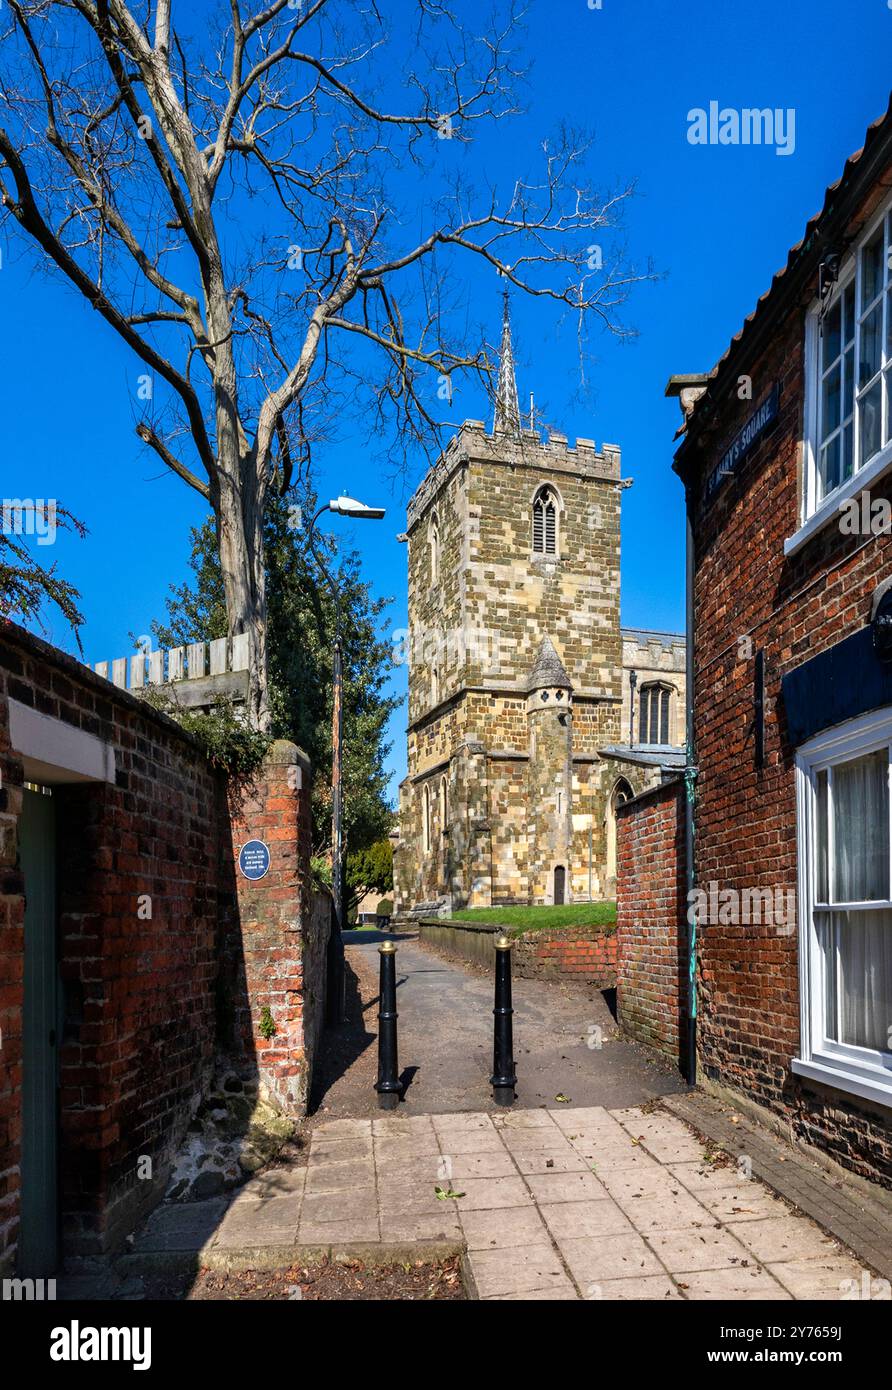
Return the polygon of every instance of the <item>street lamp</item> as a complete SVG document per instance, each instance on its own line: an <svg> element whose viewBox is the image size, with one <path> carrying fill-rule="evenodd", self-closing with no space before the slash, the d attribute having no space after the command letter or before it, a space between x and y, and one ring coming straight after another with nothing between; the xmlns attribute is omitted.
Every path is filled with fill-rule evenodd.
<svg viewBox="0 0 892 1390"><path fill-rule="evenodd" d="M345 1016L345 982L343 936L344 869L342 768L343 764L343 692L340 591L326 565L315 549L314 541L316 522L325 511L354 519L377 520L385 517L385 509L371 507L350 497L342 496L320 507L310 522L308 537L309 548L334 597L336 634L333 657L332 795L332 880L334 920L329 942L328 961L327 1014L330 1025L342 1022Z"/></svg>

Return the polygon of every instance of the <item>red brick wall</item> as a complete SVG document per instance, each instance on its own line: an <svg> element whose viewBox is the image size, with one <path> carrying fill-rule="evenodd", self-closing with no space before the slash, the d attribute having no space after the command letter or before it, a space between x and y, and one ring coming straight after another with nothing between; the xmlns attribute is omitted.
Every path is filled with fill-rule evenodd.
<svg viewBox="0 0 892 1390"><path fill-rule="evenodd" d="M529 931L513 939L512 956L514 974L521 978L574 980L579 983L589 983L603 989L614 988L616 981L616 933L612 927L590 926L568 926L553 929ZM494 941L504 928L482 922L470 923L444 918L440 919L422 919L419 923L419 936L424 943L447 955L460 957L492 969L495 952Z"/></svg>
<svg viewBox="0 0 892 1390"><path fill-rule="evenodd" d="M22 763L8 748L7 696L106 740L115 750L116 782L54 786L58 849L57 886L66 1022L61 1048L60 1158L63 1234L69 1254L114 1248L164 1186L167 1164L181 1141L214 1066L215 1052L238 1041L237 1058L283 1106L300 1109L309 1084L304 1012L309 1018L310 1049L318 1031L322 985L319 944L328 920L313 909L307 881L309 780L292 744L276 745L269 769L238 794L213 772L200 750L175 723L9 624L0 634L0 1022L0 1261L16 1239L20 1150L23 883L18 872L16 822L21 803ZM236 872L237 849L245 838L264 838L271 849L271 872L253 885ZM264 1003L271 1009L278 1031L267 1045L258 1028ZM139 1180L137 1161L152 1159L152 1179Z"/></svg>
<svg viewBox="0 0 892 1390"><path fill-rule="evenodd" d="M684 784L677 780L646 792L617 808L617 1000L620 1027L634 1038L678 1059L686 1034L687 1000L687 958Z"/></svg>
<svg viewBox="0 0 892 1390"><path fill-rule="evenodd" d="M0 706L6 716L6 695L114 745L117 782L55 786L58 862L59 955L67 1021L60 1047L60 1199L66 1248L74 1254L115 1244L141 1209L157 1198L158 1179L185 1130L212 1065L214 1048L214 948L218 895L226 886L219 867L218 782L200 751L171 722L148 711L34 641L7 629L0 643ZM4 962L15 977L8 1005L21 1021L21 963ZM22 764L7 748L4 781L20 795ZM23 904L21 882L4 907L19 919ZM137 1163L141 1156L150 1157L155 1181L138 1179ZM18 1106L18 1094L7 1095L6 1102Z"/></svg>
<svg viewBox="0 0 892 1390"><path fill-rule="evenodd" d="M513 950L515 974L523 978L561 979L592 984L604 990L616 986L616 934L614 930L594 926L561 928L529 932L516 939Z"/></svg>
<svg viewBox="0 0 892 1390"><path fill-rule="evenodd" d="M692 465L696 570L695 593L695 735L698 766L695 863L698 884L736 889L795 890L797 881L794 756L786 731L780 679L789 671L867 625L874 586L892 573L892 543L887 535L869 539L842 535L833 521L794 556L785 560L782 544L798 530L800 443L804 433L804 314L817 289L817 270L794 309L774 326L769 345L760 356L736 363L723 400L699 438L694 435L683 470ZM798 934L768 927L709 924L700 935L700 1060L704 1074L787 1116L799 1133L831 1151L860 1173L892 1183L892 1149L887 1110L802 1082L791 1074L790 1061L799 1051ZM704 503L700 481L713 469L742 425L775 382L782 383L780 419L711 502ZM744 636L764 651L766 692L764 767L756 767L753 737L754 661L738 640ZM850 225L855 232L888 189L877 187ZM737 400L738 369L752 378L752 401ZM872 497L892 496L889 478L871 489Z"/></svg>
<svg viewBox="0 0 892 1390"><path fill-rule="evenodd" d="M330 898L324 893L318 903L309 880L311 837L308 760L295 745L281 740L274 745L266 764L263 782L239 795L230 795L231 841L229 867L237 886L237 901L230 904L221 926L222 991L226 1001L226 1025L233 1053L250 1067L256 1065L270 1094L289 1112L303 1108L307 1099L313 1049L321 1027L324 999L324 948L329 928ZM270 870L261 880L249 881L236 870L240 846L251 839L262 839L270 848ZM275 1031L268 1039L259 1031L260 1013L268 1007Z"/></svg>

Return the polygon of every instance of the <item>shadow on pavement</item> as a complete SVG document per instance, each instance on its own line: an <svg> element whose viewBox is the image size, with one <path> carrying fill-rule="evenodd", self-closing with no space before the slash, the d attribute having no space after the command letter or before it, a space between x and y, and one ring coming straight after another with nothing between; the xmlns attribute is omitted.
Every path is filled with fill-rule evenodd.
<svg viewBox="0 0 892 1390"><path fill-rule="evenodd" d="M348 959L345 964L346 1021L340 1025L326 1028L318 1052L307 1113L311 1115L318 1110L328 1091L376 1041L377 1033L366 1027L366 1015L374 1016L378 1001L377 993L363 1002L356 973ZM382 936L378 933L345 933L345 944L352 944L361 935Z"/></svg>

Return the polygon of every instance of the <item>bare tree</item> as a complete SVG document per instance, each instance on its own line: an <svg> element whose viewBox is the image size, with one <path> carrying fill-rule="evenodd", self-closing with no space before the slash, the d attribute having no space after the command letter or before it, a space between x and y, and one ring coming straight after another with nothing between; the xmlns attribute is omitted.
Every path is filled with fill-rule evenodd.
<svg viewBox="0 0 892 1390"><path fill-rule="evenodd" d="M635 278L619 255L607 265L596 240L614 224L628 188L600 197L587 182L585 141L568 131L536 151L538 172L521 171L483 191L470 188L462 173L461 145L489 123L518 113L512 90L522 75L512 50L521 20L512 0L501 0L482 24L479 0L275 0L247 15L240 1L10 0L0 92L0 199L8 214L144 363L146 388L137 433L171 470L208 500L215 517L230 631L251 636L251 720L268 727L263 517L271 489L286 492L321 419L350 402L408 447L439 429L437 395L448 399L457 373L489 381L487 339L454 310L476 262L521 292L553 301L556 308L624 332L616 314ZM504 168L514 162L505 127Z"/></svg>

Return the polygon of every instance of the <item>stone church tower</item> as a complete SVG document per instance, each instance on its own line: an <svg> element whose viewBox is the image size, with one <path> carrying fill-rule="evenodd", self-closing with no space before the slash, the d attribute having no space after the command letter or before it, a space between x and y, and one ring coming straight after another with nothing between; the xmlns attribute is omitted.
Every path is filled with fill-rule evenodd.
<svg viewBox="0 0 892 1390"><path fill-rule="evenodd" d="M497 405L491 434L480 421L466 421L411 499L408 509L408 774L400 789L400 823L395 865L396 915L495 905L568 902L606 897L613 885L606 882L608 803L620 773L613 758L623 742L623 647L620 626L620 450L553 433L545 440L521 421L506 297Z"/></svg>

